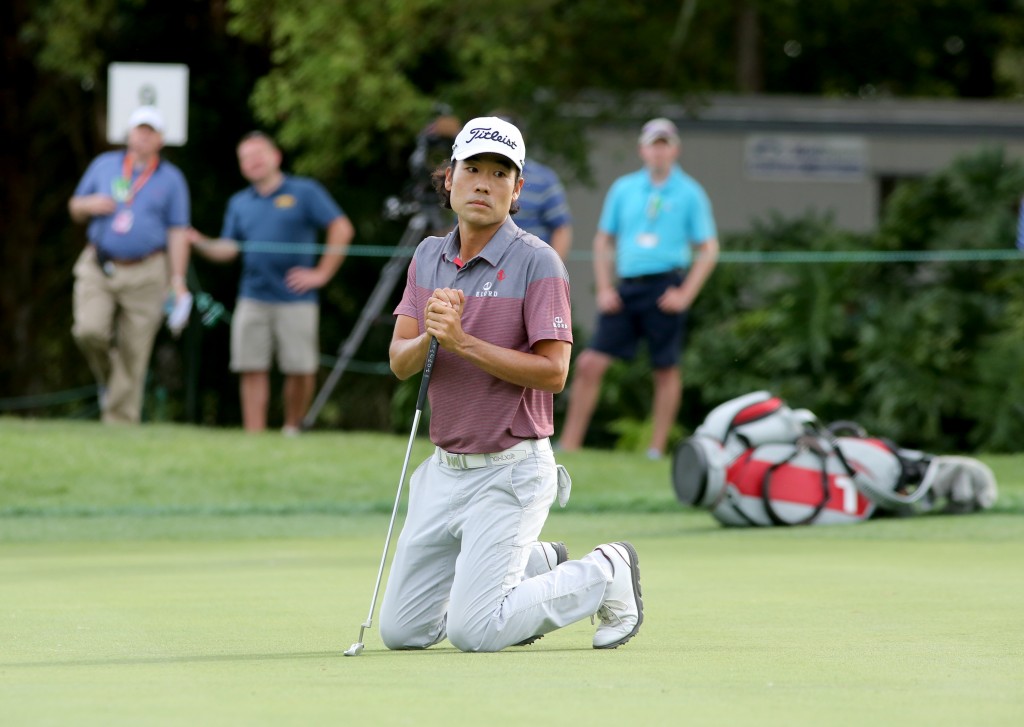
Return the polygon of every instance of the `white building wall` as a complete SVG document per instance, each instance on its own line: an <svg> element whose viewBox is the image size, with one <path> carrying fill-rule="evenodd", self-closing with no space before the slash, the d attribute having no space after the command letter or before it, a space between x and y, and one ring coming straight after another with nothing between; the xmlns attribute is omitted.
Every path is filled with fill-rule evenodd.
<svg viewBox="0 0 1024 727"><path fill-rule="evenodd" d="M1011 158L1024 159L1024 104L999 102L913 101L875 101L749 97L716 97L694 117L691 110L665 104L659 112L679 124L682 138L681 167L705 186L713 205L720 235L749 230L754 220L777 212L785 217L801 216L810 211L831 214L839 228L862 233L876 229L880 214L881 180L886 177L920 177L944 168L958 157L988 146L1001 146ZM574 323L589 332L594 319L591 247L605 192L616 178L641 167L635 141L646 115L612 125L593 124L588 131L594 187L568 183L567 190L575 221L573 255L567 265L573 285ZM777 135L806 141L810 145L828 145L830 140L854 140L863 143L863 173L839 180L826 178L754 178L747 172L746 143L753 136Z"/></svg>

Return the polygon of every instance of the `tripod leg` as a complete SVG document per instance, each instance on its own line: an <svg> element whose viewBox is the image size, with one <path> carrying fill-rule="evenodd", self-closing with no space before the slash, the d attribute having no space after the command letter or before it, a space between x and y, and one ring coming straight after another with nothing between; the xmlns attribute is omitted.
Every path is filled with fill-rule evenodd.
<svg viewBox="0 0 1024 727"><path fill-rule="evenodd" d="M416 213L409 221L401 239L383 268L377 283L360 314L354 327L339 348L338 358L323 386L317 394L309 410L303 419L301 425L304 430L310 429L364 339L373 321L378 317L402 274L408 267L409 256L398 254L402 251L415 248L422 239L428 224L428 216L423 213Z"/></svg>

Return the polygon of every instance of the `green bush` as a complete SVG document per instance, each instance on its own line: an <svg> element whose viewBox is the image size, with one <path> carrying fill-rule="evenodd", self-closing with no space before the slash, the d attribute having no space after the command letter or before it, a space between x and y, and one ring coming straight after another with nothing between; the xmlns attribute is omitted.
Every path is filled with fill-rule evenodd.
<svg viewBox="0 0 1024 727"><path fill-rule="evenodd" d="M720 402L759 389L768 389L806 407L822 411L850 406L849 381L856 375L849 353L854 344L860 312L859 295L862 280L870 274L863 265L848 263L808 264L760 264L720 265L694 307L692 332L684 361L691 402L702 407L699 411L688 405L687 414L700 417ZM757 224L749 234L728 238L725 249L738 252L841 251L864 246L861 237L835 230L829 217L813 216L789 221L776 217Z"/></svg>
<svg viewBox="0 0 1024 727"><path fill-rule="evenodd" d="M740 265L722 264L697 302L693 315L697 324L685 357L689 390L683 414L685 423L696 426L710 408L732 397L758 389L770 389L797 406L810 408L824 420L855 419L873 432L904 444L936 451L1021 451L1024 429L1024 261L961 260L925 261L866 263L828 262ZM725 240L724 250L746 252L875 250L901 252L1005 249L1014 243L1018 199L1024 189L1024 166L1006 159L1000 150L983 150L922 181L904 184L892 196L876 234L859 236L838 231L828 217L812 215L791 221L774 216L756 225L752 232Z"/></svg>

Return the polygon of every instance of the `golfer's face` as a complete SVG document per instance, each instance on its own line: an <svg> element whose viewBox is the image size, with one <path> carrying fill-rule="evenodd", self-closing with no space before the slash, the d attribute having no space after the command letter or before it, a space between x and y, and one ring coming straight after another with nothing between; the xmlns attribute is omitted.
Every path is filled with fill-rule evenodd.
<svg viewBox="0 0 1024 727"><path fill-rule="evenodd" d="M508 214L512 203L518 196L523 183L523 178L516 179L515 167L505 158L498 155L484 154L456 163L454 168L449 168L446 174L445 187L451 194L451 207L459 216L461 220L477 226L488 226L503 223Z"/></svg>
<svg viewBox="0 0 1024 727"><path fill-rule="evenodd" d="M269 141L259 138L253 138L242 142L238 148L238 156L241 173L250 183L258 183L276 173L280 167L281 157L280 153Z"/></svg>

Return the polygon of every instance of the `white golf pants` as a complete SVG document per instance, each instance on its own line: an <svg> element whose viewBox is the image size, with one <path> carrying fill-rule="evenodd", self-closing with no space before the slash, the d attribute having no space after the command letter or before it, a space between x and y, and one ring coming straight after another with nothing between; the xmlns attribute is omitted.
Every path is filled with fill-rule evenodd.
<svg viewBox="0 0 1024 727"><path fill-rule="evenodd" d="M523 579L529 555L540 534L556 492L556 465L548 439L523 441L531 451L524 459L508 464L467 469L451 468L437 452L420 465L411 477L408 514L400 536L381 607L380 632L384 644L391 649L426 648L446 638L462 651L497 651L535 635L543 634L593 615L601 605L612 573L606 558L594 552L580 560L570 560L545 573Z"/></svg>

